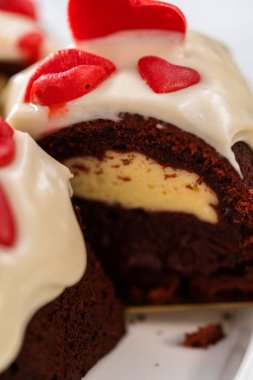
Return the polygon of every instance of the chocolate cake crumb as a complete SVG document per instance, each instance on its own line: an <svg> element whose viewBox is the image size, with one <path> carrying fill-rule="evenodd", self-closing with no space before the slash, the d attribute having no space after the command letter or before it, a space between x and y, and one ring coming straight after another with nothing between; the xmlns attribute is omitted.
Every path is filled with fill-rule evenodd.
<svg viewBox="0 0 253 380"><path fill-rule="evenodd" d="M229 320L233 319L233 314L228 312L225 312L223 315L223 319L227 321L231 321Z"/></svg>
<svg viewBox="0 0 253 380"><path fill-rule="evenodd" d="M138 313L137 318L139 322L143 322L147 320L147 316L144 314L139 314Z"/></svg>
<svg viewBox="0 0 253 380"><path fill-rule="evenodd" d="M131 178L130 177L118 176L117 177L118 179L123 181L127 182L131 181Z"/></svg>
<svg viewBox="0 0 253 380"><path fill-rule="evenodd" d="M72 168L70 169L75 170L88 173L90 170L89 168L84 165L80 164L75 164L70 167Z"/></svg>
<svg viewBox="0 0 253 380"><path fill-rule="evenodd" d="M201 185L202 185L204 181L203 178L199 177L197 181L196 180L196 184L200 186Z"/></svg>
<svg viewBox="0 0 253 380"><path fill-rule="evenodd" d="M177 174L176 173L169 175L170 174L165 174L164 177L165 180L173 178L177 178Z"/></svg>
<svg viewBox="0 0 253 380"><path fill-rule="evenodd" d="M199 192L199 188L196 184L194 185L189 184L185 186L187 187L186 188L190 190L195 192Z"/></svg>
<svg viewBox="0 0 253 380"><path fill-rule="evenodd" d="M121 160L124 166L128 166L130 164L130 160L128 159L123 159Z"/></svg>
<svg viewBox="0 0 253 380"><path fill-rule="evenodd" d="M211 324L207 326L198 328L198 331L191 333L186 333L185 335L185 339L182 345L186 347L197 348L205 348L205 349L212 345L216 344L224 338L225 336L222 325L218 323L219 324Z"/></svg>

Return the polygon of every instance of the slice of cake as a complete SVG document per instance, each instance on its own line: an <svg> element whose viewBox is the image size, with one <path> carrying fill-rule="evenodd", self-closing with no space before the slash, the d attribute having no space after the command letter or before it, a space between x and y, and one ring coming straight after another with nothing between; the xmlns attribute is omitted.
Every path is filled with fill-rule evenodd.
<svg viewBox="0 0 253 380"><path fill-rule="evenodd" d="M91 252L86 253L82 232L79 226L70 199L71 191L69 180L71 176L67 168L55 161L39 148L28 134L14 131L0 118L0 266L1 278L0 295L1 299L0 312L0 345L3 349L0 354L0 380L44 380L48 379L80 380L97 361L114 347L124 332L123 312L109 281Z"/></svg>
<svg viewBox="0 0 253 380"><path fill-rule="evenodd" d="M0 91L4 87L10 76L11 76L22 70L31 64L46 56L52 51L56 49L55 45L46 35L39 26L37 20L37 13L34 0L1 0L0 3Z"/></svg>
<svg viewBox="0 0 253 380"><path fill-rule="evenodd" d="M77 49L65 50L52 55L36 68L14 79L6 94L8 119L14 128L28 131L48 153L68 166L75 176L73 182L75 201L79 206L87 228L87 235L124 300L133 304L156 304L177 302L253 300L253 216L252 212L253 176L253 100L252 95L226 48L218 42L200 34L187 31L184 15L174 6L153 1L133 2L129 0L92 1L70 0L69 5L69 18Z"/></svg>

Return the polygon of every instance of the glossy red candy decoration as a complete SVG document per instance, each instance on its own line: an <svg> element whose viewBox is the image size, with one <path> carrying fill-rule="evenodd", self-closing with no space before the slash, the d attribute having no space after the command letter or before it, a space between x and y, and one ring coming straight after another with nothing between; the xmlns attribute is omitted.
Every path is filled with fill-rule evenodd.
<svg viewBox="0 0 253 380"><path fill-rule="evenodd" d="M34 102L50 106L66 102L79 97L91 91L111 74L116 69L112 62L101 57L75 49L62 50L52 54L40 64L28 83L24 99L25 102Z"/></svg>
<svg viewBox="0 0 253 380"><path fill-rule="evenodd" d="M159 94L172 92L184 89L190 86L197 84L201 79L199 72L191 68L175 65L161 58L152 56L148 56L140 59L138 65L138 69L141 76L144 80L154 92Z"/></svg>
<svg viewBox="0 0 253 380"><path fill-rule="evenodd" d="M51 106L58 104L65 103L69 101L82 96L91 91L102 81L107 77L107 72L103 67L88 65L82 65L61 73L43 75L33 83L31 91L31 102L42 105Z"/></svg>
<svg viewBox="0 0 253 380"><path fill-rule="evenodd" d="M5 166L11 163L13 160L15 156L15 144L13 138L14 131L13 130L1 117L0 120L0 168Z"/></svg>
<svg viewBox="0 0 253 380"><path fill-rule="evenodd" d="M174 31L182 33L186 33L186 20L182 12L175 6L163 2L159 2L152 0L69 0L69 7L68 11L70 26L75 39L80 40L103 37L116 32L126 30L154 29Z"/></svg>
<svg viewBox="0 0 253 380"><path fill-rule="evenodd" d="M17 45L17 46L20 50L21 51L24 58L29 64L32 64L36 62L40 59L41 54L41 50L44 39L44 37L41 33L37 32L31 32L24 35L18 40Z"/></svg>
<svg viewBox="0 0 253 380"><path fill-rule="evenodd" d="M0 10L3 10L9 12L20 14L36 20L37 16L34 1L32 0L0 0Z"/></svg>
<svg viewBox="0 0 253 380"><path fill-rule="evenodd" d="M0 183L0 246L4 246L8 247L12 246L15 242L16 236L16 228L15 223L10 205L6 195Z"/></svg>

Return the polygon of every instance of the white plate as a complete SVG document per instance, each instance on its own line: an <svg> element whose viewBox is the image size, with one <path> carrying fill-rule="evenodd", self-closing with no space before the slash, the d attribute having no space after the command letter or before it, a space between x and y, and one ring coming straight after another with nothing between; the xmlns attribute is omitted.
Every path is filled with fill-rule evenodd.
<svg viewBox="0 0 253 380"><path fill-rule="evenodd" d="M235 312L217 311L213 310L175 313L155 314L146 315L144 320L134 319L134 322L128 324L128 334L114 351L105 358L86 376L84 380L188 380L252 380L253 373L250 368L251 362L251 351L249 347L251 340L253 321L253 309L248 309ZM196 331L198 327L217 322L222 322L226 336L223 340L208 349L196 349L186 348L181 345L185 333ZM229 314L231 319L226 319Z"/></svg>
<svg viewBox="0 0 253 380"><path fill-rule="evenodd" d="M135 319L134 323L128 323L128 333L116 349L99 363L85 378L85 380L241 380L253 380L253 309L245 309L240 311L232 311L230 320L224 320L225 311L199 311L168 314L148 314L144 320ZM252 25L253 1L249 0L240 1L236 0L193 0L189 1L181 0L170 1L180 6L186 14L191 28L199 30L223 40L231 49L242 71L253 85L253 56L252 52L253 42L253 29ZM41 10L41 19L44 26L50 33L64 45L69 44L71 40L66 21L66 0L37 0ZM206 350L184 348L180 345L186 332L194 331L199 327L213 322L222 322L226 333L226 338L216 345Z"/></svg>

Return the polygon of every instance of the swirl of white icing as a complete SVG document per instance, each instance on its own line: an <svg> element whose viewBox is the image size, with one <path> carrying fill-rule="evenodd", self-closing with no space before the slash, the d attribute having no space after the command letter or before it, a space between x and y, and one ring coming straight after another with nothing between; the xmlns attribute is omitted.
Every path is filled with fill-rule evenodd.
<svg viewBox="0 0 253 380"><path fill-rule="evenodd" d="M67 103L65 112L59 115L51 116L47 107L23 102L24 89L34 69L25 72L17 76L10 85L5 95L8 120L13 127L28 132L36 139L44 135L52 133L57 129L64 128L76 123L100 118L105 119L118 120L121 113L126 112L156 118L162 121L170 123L201 138L223 156L227 158L235 169L241 173L231 148L236 141L244 141L253 149L253 97L244 79L235 65L227 49L219 42L197 33L189 32L183 44L176 33L160 31L128 31L116 33L107 37L85 41L78 48L100 55L111 60L117 66L117 71L93 91L86 95ZM179 91L167 94L155 94L142 79L137 70L137 63L140 58L147 55L153 55L166 59L175 64L195 68L201 75L202 79L198 84Z"/></svg>
<svg viewBox="0 0 253 380"><path fill-rule="evenodd" d="M86 253L82 234L73 210L70 199L71 189L69 183L71 176L67 168L57 162L40 149L28 134L15 132L15 140L17 152L14 161L8 166L0 169L0 182L11 206L17 226L17 240L14 246L8 248L0 247L0 372L8 367L17 355L21 347L26 326L36 311L59 296L66 288L77 283L84 274L86 263Z"/></svg>
<svg viewBox="0 0 253 380"><path fill-rule="evenodd" d="M39 32L44 36L44 40L42 44L41 51L41 58L45 57L51 52L57 49L57 47L55 43L47 37L45 35L35 20L25 16L4 11L0 10L0 61L21 61L26 57L23 57L22 52L18 47L18 42L20 38L28 33L33 32Z"/></svg>

